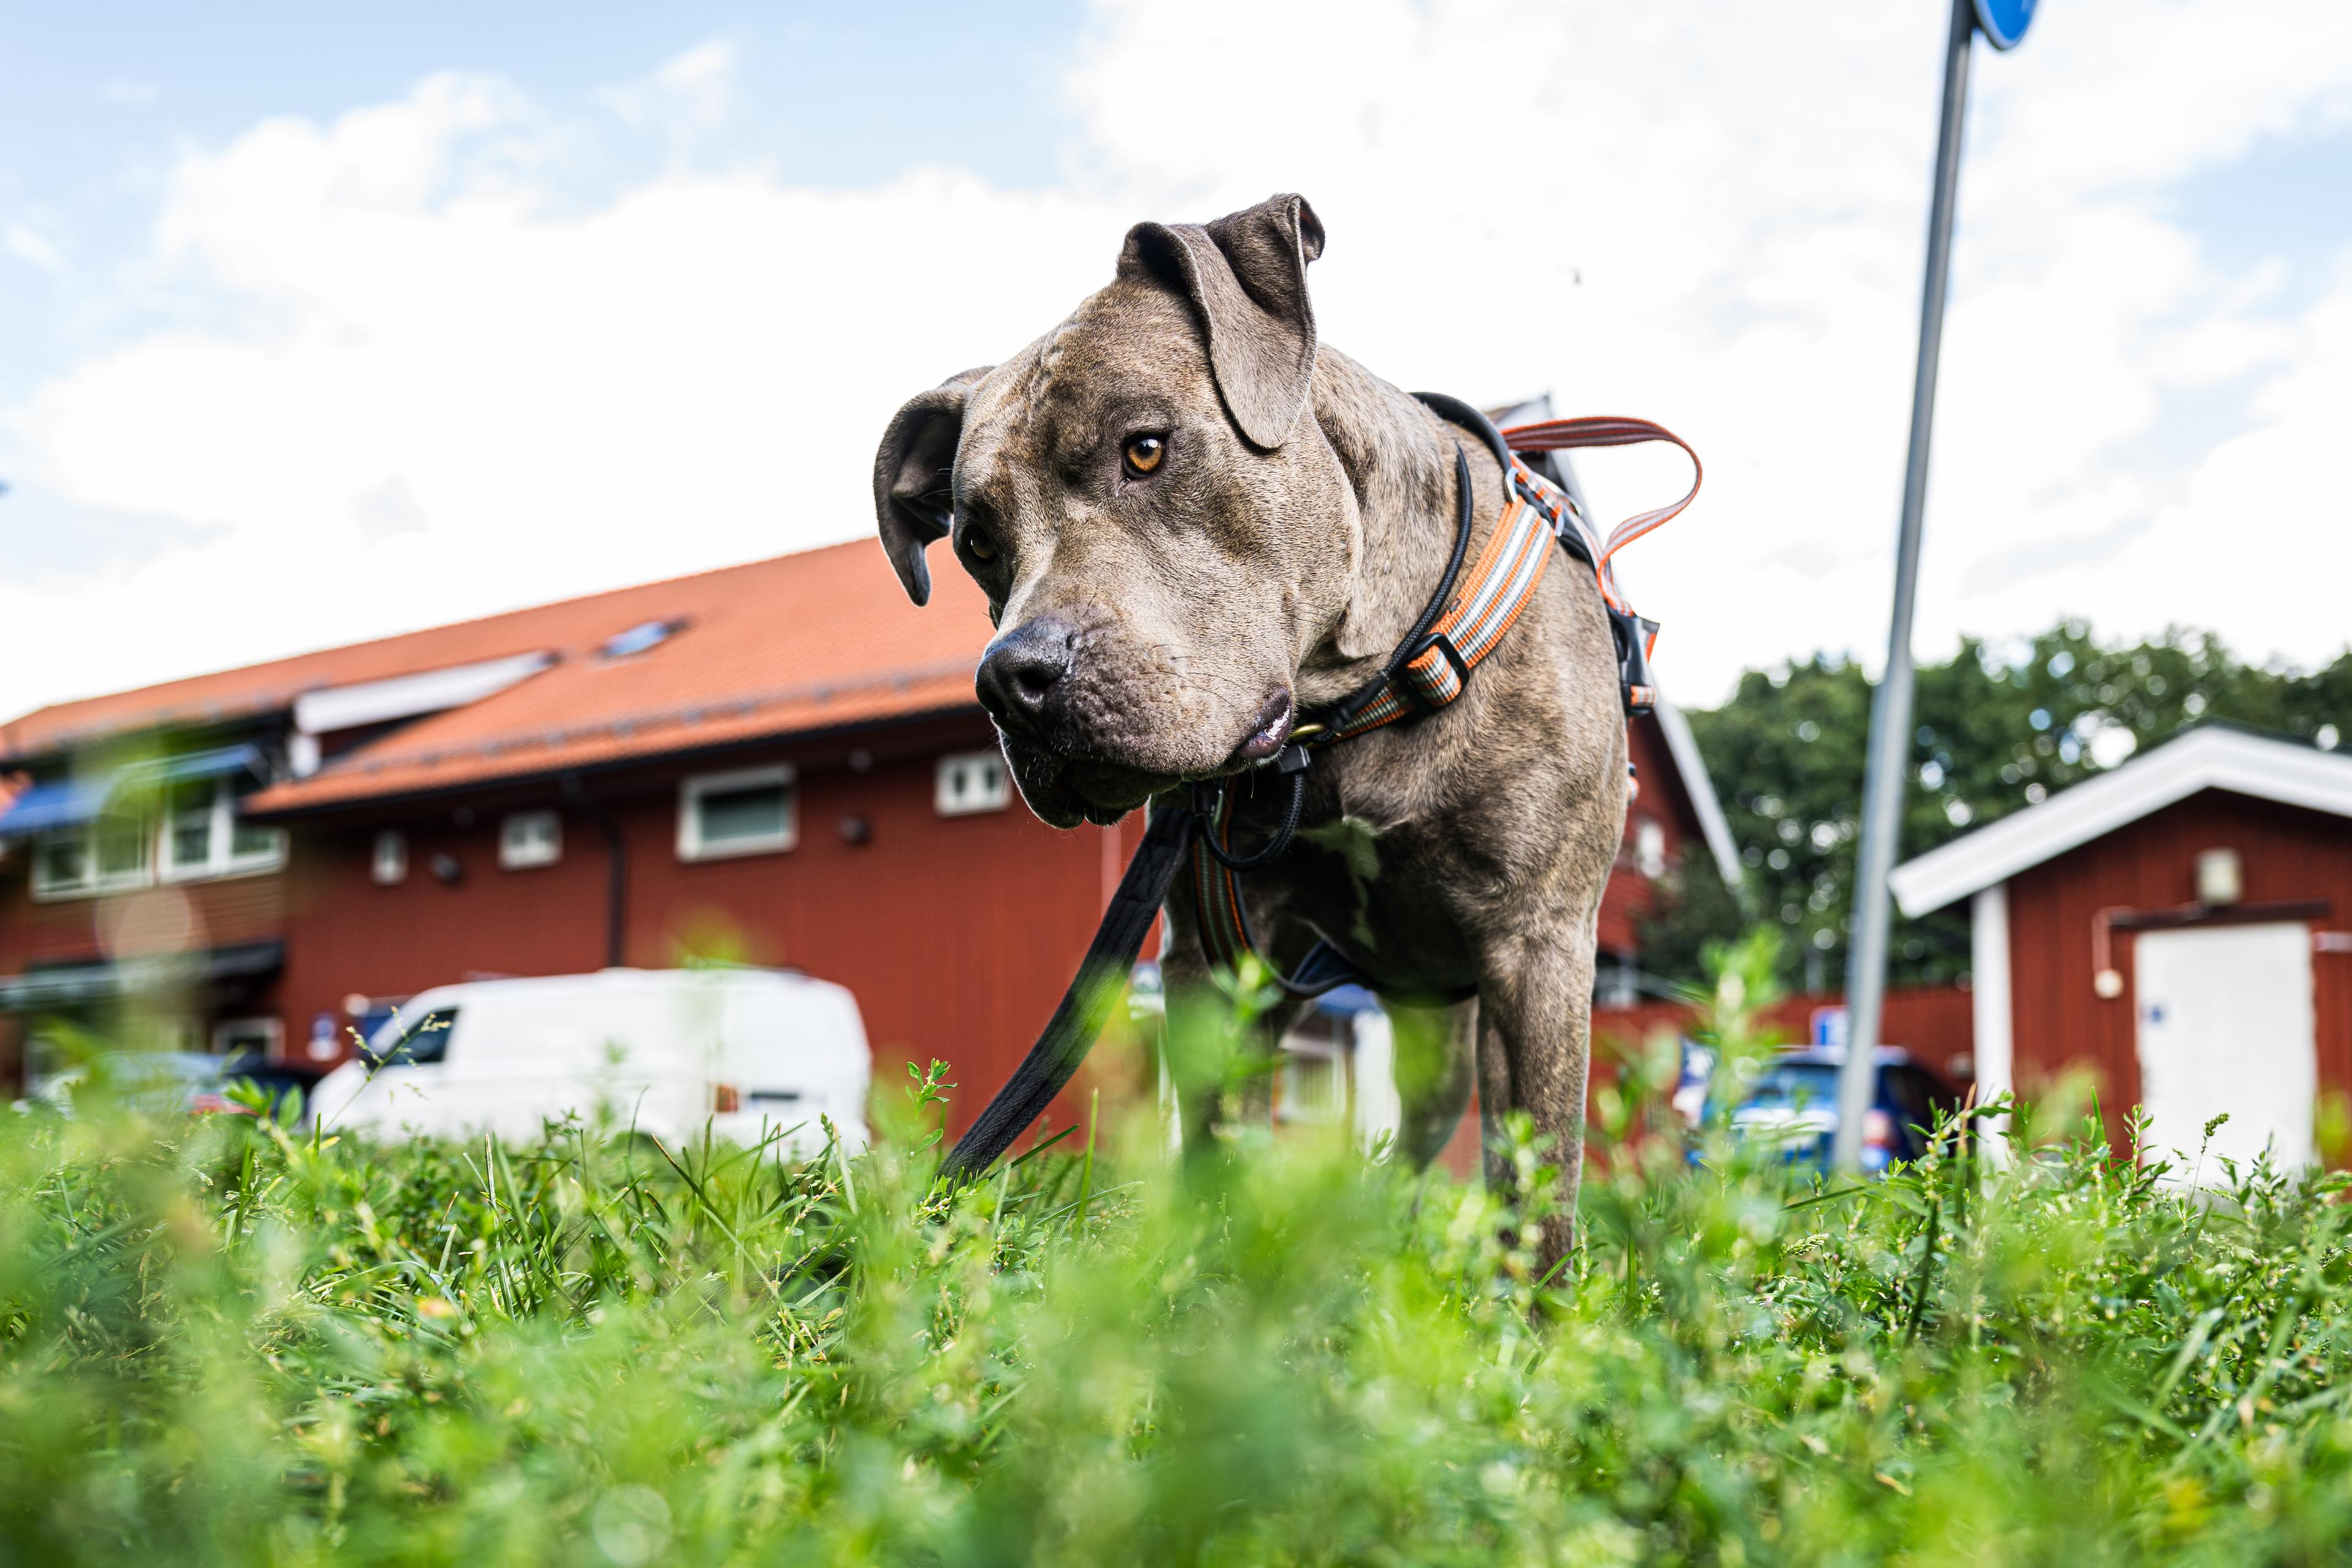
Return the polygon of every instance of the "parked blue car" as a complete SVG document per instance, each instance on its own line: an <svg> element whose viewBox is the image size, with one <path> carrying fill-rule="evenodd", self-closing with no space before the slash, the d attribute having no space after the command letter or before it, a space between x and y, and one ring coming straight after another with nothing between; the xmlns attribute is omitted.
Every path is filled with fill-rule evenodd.
<svg viewBox="0 0 2352 1568"><path fill-rule="evenodd" d="M1768 1143L1791 1163L1826 1168L1838 1125L1838 1080L1844 1052L1817 1048L1788 1052L1766 1063L1731 1110L1727 1120L1732 1137L1744 1143ZM1916 1161L1926 1153L1927 1137L1919 1129L1934 1127L1937 1111L1956 1106L1958 1098L1937 1076L1900 1049L1882 1048L1877 1052L1876 1080L1864 1128L1862 1163L1864 1173L1880 1173L1892 1163Z"/></svg>

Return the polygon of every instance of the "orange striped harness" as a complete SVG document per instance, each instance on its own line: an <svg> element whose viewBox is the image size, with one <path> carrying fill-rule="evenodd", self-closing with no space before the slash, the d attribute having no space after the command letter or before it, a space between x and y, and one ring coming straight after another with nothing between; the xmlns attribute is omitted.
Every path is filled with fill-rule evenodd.
<svg viewBox="0 0 2352 1568"><path fill-rule="evenodd" d="M1371 681L1295 727L1272 767L1290 785L1284 821L1266 845L1244 856L1231 847L1233 792L1220 780L1195 785L1192 803L1158 801L1082 963L1034 1046L941 1163L943 1178L961 1182L985 1170L1033 1123L1075 1073L1106 1023L1147 935L1190 858L1204 942L1213 963L1234 972L1255 949L1235 873L1270 863L1286 851L1302 816L1309 747L1320 747L1414 715L1434 712L1461 697L1472 669L1491 653L1533 596L1548 562L1547 535L1591 567L1611 618L1628 712L1643 710L1654 700L1646 663L1656 626L1635 616L1614 583L1610 563L1618 548L1677 514L1696 494L1698 483L1675 506L1636 516L1598 542L1572 497L1513 455L1659 440L1691 448L1656 426L1626 418L1549 421L1498 433L1477 411L1449 398L1422 395L1440 416L1481 434L1508 476L1510 491L1501 523L1456 593L1473 523L1471 475L1466 457L1456 447L1457 532L1445 574L1411 630ZM1318 995L1342 983L1371 983L1329 944L1319 942L1281 986L1295 996Z"/></svg>
<svg viewBox="0 0 2352 1568"><path fill-rule="evenodd" d="M1497 430L1455 400L1423 395L1437 412L1482 431L1508 477L1509 489L1501 519L1468 574L1454 585L1468 537L1471 502L1467 461L1456 449L1460 516L1454 561L1421 623L1374 681L1297 726L1273 766L1291 785L1287 818L1271 844L1245 857L1232 848L1232 819L1237 793L1222 782L1197 789L1195 810L1204 818L1191 852L1201 935L1213 965L1234 973L1257 948L1240 891L1239 872L1271 862L1286 847L1300 816L1309 749L1319 749L1402 720L1434 713L1462 697L1472 671L1492 653L1534 597L1556 543L1590 567L1616 637L1624 707L1629 716L1652 710L1656 697L1648 665L1658 627L1635 614L1613 577L1616 552L1676 516L1696 498L1703 474L1696 453L1677 437L1649 421L1605 416L1556 420ZM1636 514L1600 539L1572 496L1519 459L1519 455L1654 442L1669 442L1691 457L1695 474L1689 490L1672 505ZM1293 995L1315 995L1345 983L1369 984L1346 958L1319 941L1297 970L1278 981Z"/></svg>

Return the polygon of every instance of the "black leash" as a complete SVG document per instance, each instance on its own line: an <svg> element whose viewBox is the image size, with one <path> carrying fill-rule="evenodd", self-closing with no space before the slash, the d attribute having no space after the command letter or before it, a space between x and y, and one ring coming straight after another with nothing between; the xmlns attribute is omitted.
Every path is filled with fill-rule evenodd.
<svg viewBox="0 0 2352 1568"><path fill-rule="evenodd" d="M941 1167L941 1176L957 1183L985 1171L1036 1119L1080 1066L1121 996L1144 940L1186 858L1201 818L1181 805L1153 807L1143 840L1129 864L1078 971L1034 1046L951 1151Z"/></svg>

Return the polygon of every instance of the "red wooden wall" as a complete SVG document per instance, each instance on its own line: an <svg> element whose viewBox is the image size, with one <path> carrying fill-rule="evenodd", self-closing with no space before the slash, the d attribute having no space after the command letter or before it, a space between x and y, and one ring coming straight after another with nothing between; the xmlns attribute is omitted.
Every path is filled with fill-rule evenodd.
<svg viewBox="0 0 2352 1568"><path fill-rule="evenodd" d="M590 789L627 837L627 961L635 966L667 967L695 952L789 966L845 985L856 995L874 1049L877 1086L894 1095L906 1081L902 1063L943 1058L954 1068L956 1126L973 1115L1034 1039L1083 953L1127 852L1102 829L1051 830L1016 801L1005 811L943 818L934 811L934 763L940 753L993 744L984 722L925 725L862 742L870 765L853 770L848 742L738 752L697 765L590 780ZM601 968L605 959L607 850L600 832L551 785L300 834L289 963L282 988L289 1042L307 1040L314 1013L341 1013L347 993L394 998L473 975L561 973ZM799 843L788 851L688 864L676 856L677 784L687 773L729 770L788 760L797 768ZM497 866L498 822L508 810L562 808L562 857L553 867L509 871ZM391 826L409 835L409 876L393 888L373 883L368 858L374 832ZM455 886L436 881L428 868L436 853L456 857L465 874ZM867 824L866 842L851 843L840 828L853 816Z"/></svg>
<svg viewBox="0 0 2352 1568"><path fill-rule="evenodd" d="M2193 857L2203 848L2231 847L2242 856L2246 903L2326 898L2331 913L2314 929L2341 931L2352 926L2352 824L2334 816L2208 790L2019 875L2009 883L2015 1076L2020 1090L2030 1095L2071 1068L2088 1068L2098 1083L2109 1139L2124 1149L2125 1115L2141 1093L2136 1050L2132 935L2116 932L2113 957L2126 984L2120 997L2102 1000L2094 991L2093 919L2102 908L2160 910L2193 901ZM2352 1092L2352 955L2321 952L2313 958L2319 1079L2323 1094Z"/></svg>
<svg viewBox="0 0 2352 1568"><path fill-rule="evenodd" d="M1604 890L1597 938L1602 952L1631 955L1638 952L1638 920L1651 911L1654 896L1651 882L1635 874L1633 856L1637 828L1643 818L1655 819L1663 832L1667 865L1671 869L1686 853L1707 854L1689 798L1654 717L1642 717L1629 724L1629 757L1634 766L1638 791L1629 813L1612 878Z"/></svg>
<svg viewBox="0 0 2352 1568"><path fill-rule="evenodd" d="M906 1061L948 1060L958 1085L950 1124L960 1129L1011 1071L1059 998L1143 826L1135 816L1117 830L1046 828L1017 799L1004 811L943 819L933 809L934 765L940 753L993 747L992 731L976 712L846 739L791 742L587 778L587 787L627 838L627 963L662 968L697 952L791 966L847 985L857 997L876 1054L876 1084L895 1095ZM390 1000L469 977L577 973L606 961L607 849L598 827L551 781L291 823L292 856L284 874L185 885L198 946L284 937L286 969L240 1011L278 1014L297 1060L318 1015L328 1014L343 1047L347 996ZM677 784L685 775L782 762L798 770L799 844L790 851L688 864L676 856ZM1655 721L1642 721L1631 736L1643 787L1601 912L1602 944L1630 953L1651 891L1633 868L1630 845L1641 816L1660 822L1668 858L1706 850ZM24 894L22 856L0 868L0 974L39 962L103 957L95 931L125 900L112 899L35 905ZM554 866L509 871L497 864L499 821L509 811L548 808L562 814L562 855ZM408 876L382 888L371 879L372 840L384 827L407 835ZM430 867L445 854L462 868L454 885L435 879ZM1081 1114L1075 1090L1050 1113L1058 1125ZM852 844L840 828L853 816L867 825L866 841Z"/></svg>
<svg viewBox="0 0 2352 1568"><path fill-rule="evenodd" d="M283 937L286 877L277 872L153 887L125 894L34 902L29 894L29 848L14 847L0 868L0 974L16 975L36 965L94 963L117 956L236 945ZM22 1090L27 1018L0 1013L0 1098ZM264 975L240 981L226 991L225 1016L268 1016L278 1012L274 977Z"/></svg>
<svg viewBox="0 0 2352 1568"><path fill-rule="evenodd" d="M0 877L0 894L7 909L0 922L0 974L19 974L30 964L100 962L119 938L137 946L139 931L159 934L184 924L187 949L238 944L278 937L283 933L287 879L275 873L163 885L127 894L35 902L27 890L29 852L17 850Z"/></svg>

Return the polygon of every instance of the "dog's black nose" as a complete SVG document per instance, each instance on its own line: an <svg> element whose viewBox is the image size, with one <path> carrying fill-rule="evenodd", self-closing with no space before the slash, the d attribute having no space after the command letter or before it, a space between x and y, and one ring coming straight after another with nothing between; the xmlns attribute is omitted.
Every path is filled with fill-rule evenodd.
<svg viewBox="0 0 2352 1568"><path fill-rule="evenodd" d="M1048 718L1059 688L1070 669L1075 633L1063 621L1040 616L999 636L990 646L978 668L976 685L981 702L999 723L1013 727L1034 727Z"/></svg>

